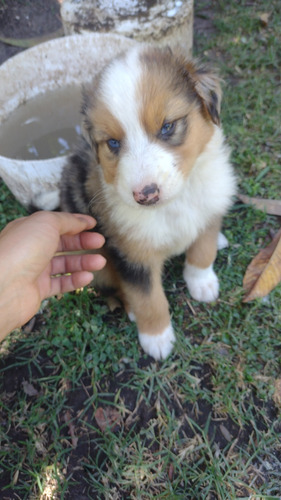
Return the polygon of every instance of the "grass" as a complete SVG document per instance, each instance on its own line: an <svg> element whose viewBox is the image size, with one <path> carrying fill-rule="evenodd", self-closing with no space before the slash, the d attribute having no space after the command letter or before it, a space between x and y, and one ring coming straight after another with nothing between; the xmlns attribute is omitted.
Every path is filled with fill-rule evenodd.
<svg viewBox="0 0 281 500"><path fill-rule="evenodd" d="M224 230L231 247L220 252L216 263L221 285L220 300L211 307L192 300L187 295L181 275L182 258L178 258L166 266L164 280L178 339L174 354L163 363L155 363L143 355L136 340L135 328L122 312L110 313L100 297L92 289L51 299L43 304L35 324L12 333L1 346L2 394L0 401L0 463L2 498L41 499L45 498L142 499L248 499L265 500L281 498L280 394L280 363L281 333L280 285L265 299L243 304L242 280L248 263L278 227L278 220L237 202L224 221ZM270 3L261 0L257 2L214 2L207 13L212 30L196 32L196 54L215 63L224 79L222 119L239 180L239 190L251 196L280 199L280 94L278 88L280 73L280 6L277 0ZM0 227L25 212L4 186L1 193ZM108 425L102 429L97 422L97 409L102 409L108 417ZM271 11L268 26L261 27L258 13ZM195 3L196 14L205 18L204 3L199 0Z"/></svg>

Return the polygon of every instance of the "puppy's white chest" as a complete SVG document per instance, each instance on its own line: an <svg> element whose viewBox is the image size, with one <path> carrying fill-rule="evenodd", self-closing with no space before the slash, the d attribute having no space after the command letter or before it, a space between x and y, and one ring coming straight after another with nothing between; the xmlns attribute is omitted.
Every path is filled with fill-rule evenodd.
<svg viewBox="0 0 281 500"><path fill-rule="evenodd" d="M196 238L201 227L202 221L200 222L197 211L193 206L189 204L187 199L179 200L181 199L175 201L167 206L163 206L151 221L150 224L150 239L151 243L155 249L166 248L170 254L179 254L186 250Z"/></svg>
<svg viewBox="0 0 281 500"><path fill-rule="evenodd" d="M125 238L135 242L140 247L155 249L155 251L164 251L168 256L182 253L196 238L200 230L205 224L204 218L199 214L197 209L193 206L186 193L183 192L181 196L165 205L154 207L136 207L135 210L125 205L118 205L111 214L114 224L118 226L119 230Z"/></svg>

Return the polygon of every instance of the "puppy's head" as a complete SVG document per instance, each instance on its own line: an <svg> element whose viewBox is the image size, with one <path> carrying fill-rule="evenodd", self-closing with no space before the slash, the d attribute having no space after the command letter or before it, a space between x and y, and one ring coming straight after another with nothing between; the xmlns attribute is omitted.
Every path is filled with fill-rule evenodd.
<svg viewBox="0 0 281 500"><path fill-rule="evenodd" d="M101 166L105 183L112 192L116 193L129 205L155 206L173 199L178 195L196 160L212 137L214 126L219 124L221 92L217 76L178 55L172 53L170 49L150 48L141 46L130 50L112 61L96 78L91 89L85 93L83 109L84 119L84 131L97 156L98 162Z"/></svg>

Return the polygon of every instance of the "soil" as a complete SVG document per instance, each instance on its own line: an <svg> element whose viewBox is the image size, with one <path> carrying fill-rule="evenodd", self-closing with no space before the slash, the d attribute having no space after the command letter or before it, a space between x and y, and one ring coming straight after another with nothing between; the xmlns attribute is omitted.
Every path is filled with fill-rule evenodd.
<svg viewBox="0 0 281 500"><path fill-rule="evenodd" d="M150 388L143 388L142 396L138 398L138 392L129 387L132 375L131 371L122 370L113 378L104 377L95 388L99 386L100 403L95 405L86 404L93 395L93 386L91 377L87 374L81 377L78 386L72 387L70 381L64 381L66 394L64 409L57 416L61 440L64 439L67 450L67 464L64 470L65 477L71 478L65 500L75 499L84 500L91 498L107 499L96 495L95 491L90 489L82 464L89 464L89 457L94 458L97 466L102 468L106 467L106 457L101 450L101 432L118 433L125 430L132 435L138 436L140 432L150 427L152 419L157 420L157 399L162 402L181 424L178 433L179 440L198 437L197 431L190 423L189 419L197 424L201 429L208 428L208 438L218 452L225 449L231 443L235 442L235 450L246 448L256 430L265 432L277 418L278 411L273 403L260 401L252 394L244 402L244 412L249 407L256 407L256 414L252 411L254 420L252 425L244 426L239 425L227 416L218 417L215 407L204 399L197 400L196 404L187 401L183 402L178 399L176 393L167 395L164 391L149 394ZM56 367L45 352L41 350L35 364L14 367L19 362L12 354L0 361L0 370L5 372L0 391L3 404L13 406L16 396L24 390L26 394L26 406L35 405L38 394L36 380L59 375ZM212 384L213 370L211 366L194 363L190 370L190 374L201 380L200 387L216 392ZM19 498L12 488L6 488L11 480L8 471L0 476L0 500L15 500ZM28 437L24 428L11 425L6 431L16 450ZM151 357L141 357L137 368L144 369L156 362ZM126 411L125 416L115 409L114 399L118 393ZM157 445L147 437L143 442L150 452L158 453ZM27 326L29 330L39 331L43 318L38 314L31 327ZM46 431L41 435L46 449L51 448L51 438ZM127 492L118 491L118 499L131 499ZM242 487L238 490L242 497L246 497L248 491ZM29 353L22 350L21 355L22 359L27 358ZM266 481L266 471L262 471L261 482ZM5 423L0 409L0 423L4 427ZM276 432L281 432L281 428L276 428ZM217 500L212 495L209 500ZM113 484L107 486L114 488Z"/></svg>
<svg viewBox="0 0 281 500"><path fill-rule="evenodd" d="M79 387L69 388L65 412L57 417L62 423L71 418L75 425L75 433L76 445L69 454L66 476L75 479L69 487L68 498L78 498L82 500L90 497L84 495L88 487L80 464L87 461L87 455L95 456L96 452L95 445L98 435L95 431L101 424L97 412L90 406L84 416L84 421L93 426L91 431L78 417L84 402L92 395L92 387L90 378L86 375L81 377L81 383ZM14 39L27 39L55 32L61 27L59 3L55 0L1 0L0 5L0 37L8 37ZM184 416L188 415L202 427L206 424L210 416L209 437L221 449L227 445L230 435L237 440L237 446L246 446L252 434L252 428L241 428L228 417L223 423L215 417L215 411L210 404L203 400L199 401L195 412L194 406L189 403L181 404L177 400L162 394L162 399L166 400L166 404L182 422L179 435L192 437L195 433ZM101 382L100 389L101 393L116 394L120 389L124 404L134 419L127 418L121 422L119 416L110 414L112 432L117 432L121 425L130 429L134 426L133 432L138 433L140 428L146 429L150 420L155 417L156 408L155 404L157 395L151 395L149 404L144 400L138 406L135 392L126 386L130 375L124 371L111 380L107 379ZM51 364L46 353L40 353L40 370L30 373L27 365L17 368L16 374L13 366L15 361L12 354L0 362L0 368L5 368L5 376L1 390L2 394L12 394L17 395L18 391L22 391L24 381L32 380L32 384L36 386L36 378L51 375ZM210 3L206 2L206 10L200 18L195 18L195 31L199 32L213 29L209 7ZM194 366L194 370L206 388L212 388L212 367L207 366ZM23 48L0 42L0 63L20 52ZM9 483L9 478L3 474L0 480L0 499L9 499L18 498L10 488L1 494L1 490ZM276 418L275 409L272 405L256 401L257 406L262 408L268 420L268 426ZM11 429L7 431L17 447L23 438L21 429ZM111 397L107 397L109 405L104 402L99 409L99 413L102 417L110 407ZM256 426L261 427L266 424L257 415ZM140 367L146 363L150 363L152 359L142 358L140 362ZM31 330L38 330L38 322L41 318L37 318ZM37 398L35 394L27 396L31 401ZM99 459L102 464L104 457L99 452ZM48 442L44 445L48 448Z"/></svg>
<svg viewBox="0 0 281 500"><path fill-rule="evenodd" d="M0 37L11 38L16 42L17 38L19 41L36 37L55 32L62 26L60 16L60 7L57 0L28 0L24 1L20 0L4 0L0 2ZM0 65L7 59L24 50L23 47L15 46L0 42Z"/></svg>

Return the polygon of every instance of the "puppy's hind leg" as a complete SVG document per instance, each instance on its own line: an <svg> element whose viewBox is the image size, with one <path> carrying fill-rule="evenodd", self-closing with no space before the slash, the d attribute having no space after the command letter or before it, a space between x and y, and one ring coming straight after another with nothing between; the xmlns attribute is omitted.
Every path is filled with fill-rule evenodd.
<svg viewBox="0 0 281 500"><path fill-rule="evenodd" d="M199 301L210 302L216 300L219 294L219 281L213 269L213 263L216 257L217 252L218 238L220 227L220 219L208 227L197 239L188 250L186 254L186 258L183 275L190 293L193 298Z"/></svg>

